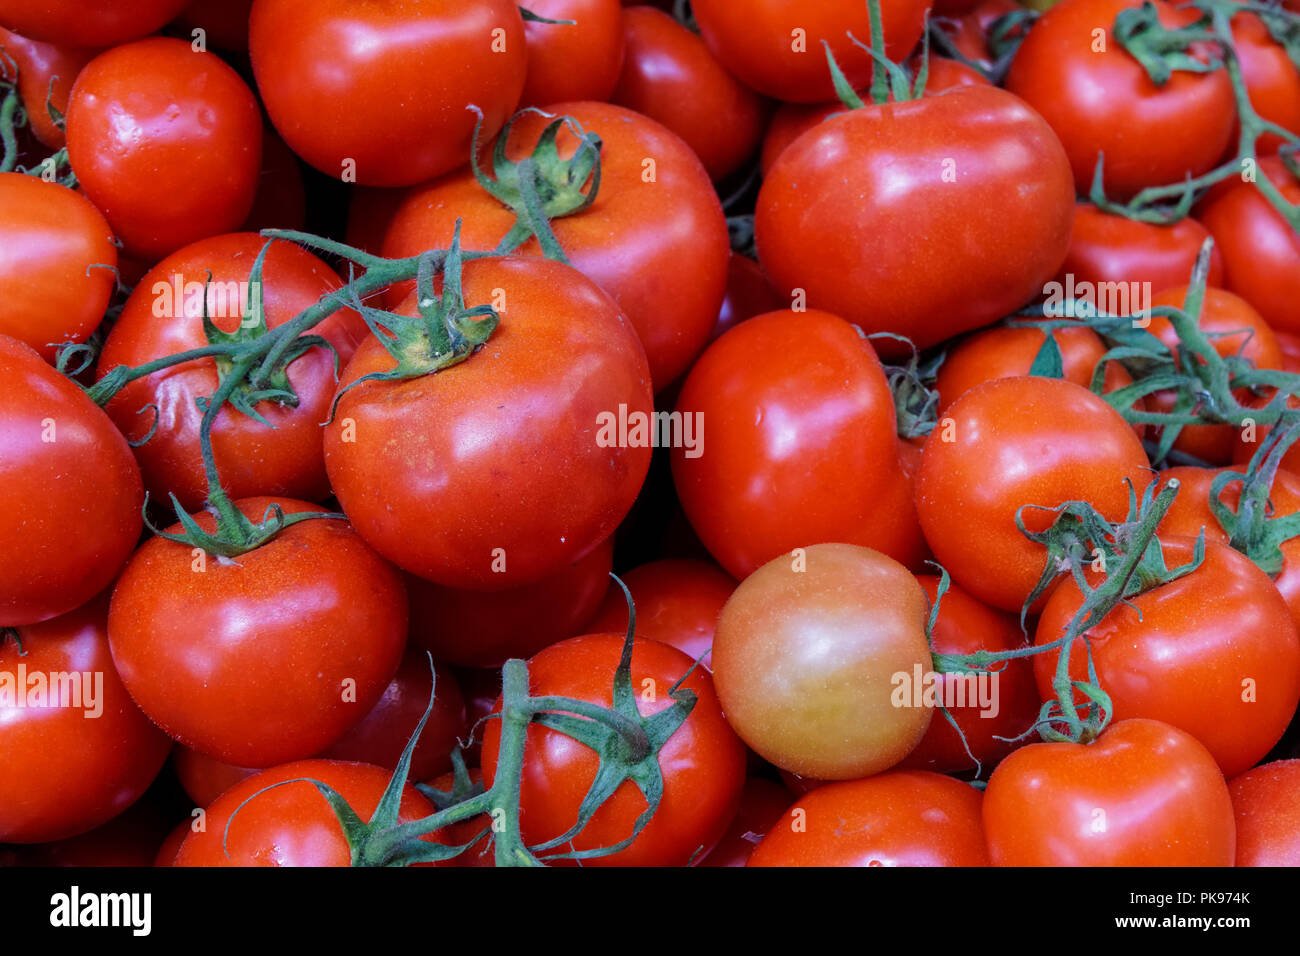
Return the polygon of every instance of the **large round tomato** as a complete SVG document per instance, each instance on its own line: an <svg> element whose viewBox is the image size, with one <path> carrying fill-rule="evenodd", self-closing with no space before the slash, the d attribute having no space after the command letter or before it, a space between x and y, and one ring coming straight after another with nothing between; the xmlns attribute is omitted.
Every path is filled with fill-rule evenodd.
<svg viewBox="0 0 1300 956"><path fill-rule="evenodd" d="M759 259L779 292L805 291L808 305L839 314L868 331L905 335L922 348L1007 315L1039 294L1065 258L1075 209L1067 158L1051 128L1021 100L993 87L971 86L916 100L848 111L822 122L790 145L773 165L758 197L755 222Z"/></svg>
<svg viewBox="0 0 1300 956"><path fill-rule="evenodd" d="M1229 789L1235 813L1237 839L1236 866L1300 867L1300 760L1283 760L1262 765L1239 776L1230 782Z"/></svg>
<svg viewBox="0 0 1300 956"><path fill-rule="evenodd" d="M1226 782L1209 752L1189 734L1156 720L1132 719L1114 724L1091 744L1043 743L1025 746L1005 759L990 779L984 798L983 820L991 861L997 866L1232 866L1235 849L1233 810Z"/></svg>
<svg viewBox="0 0 1300 956"><path fill-rule="evenodd" d="M35 349L49 361L57 353L53 345L67 341L84 342L101 322L114 287L114 272L118 259L112 233L102 214L85 198L64 186L19 173L2 173L0 181L0 334L14 337Z"/></svg>
<svg viewBox="0 0 1300 956"><path fill-rule="evenodd" d="M971 786L940 774L922 771L899 771L863 779L824 785L799 798L779 823L771 828L751 856L748 865L773 867L988 866L981 816L982 794Z"/></svg>
<svg viewBox="0 0 1300 956"><path fill-rule="evenodd" d="M514 0L374 0L361 4L344 0L256 0L251 15L249 48L259 91L275 128L295 152L322 172L349 182L378 186L406 186L437 176L469 162L476 116L468 107L479 107L488 137L501 128L519 102L527 66L524 25Z"/></svg>
<svg viewBox="0 0 1300 956"><path fill-rule="evenodd" d="M5 335L0 337L0 481L0 627L36 623L66 612L85 603L112 581L140 538L143 489L139 471L126 442L108 419L73 382L57 373L29 347Z"/></svg>
<svg viewBox="0 0 1300 956"><path fill-rule="evenodd" d="M107 600L99 597L79 609L49 621L17 629L21 648L11 639L0 638L0 788L0 843L35 843L56 840L88 831L122 812L149 787L165 761L172 742L137 709L113 666L105 624Z"/></svg>
<svg viewBox="0 0 1300 956"><path fill-rule="evenodd" d="M699 422L701 440L695 448L673 448L672 463L675 485L683 507L701 541L732 576L740 580L767 561L795 547L834 540L876 548L911 566L924 557L910 484L903 467L892 396L876 353L855 327L833 315L813 310L775 312L749 319L711 345L687 377L676 406L684 421Z"/></svg>
<svg viewBox="0 0 1300 956"><path fill-rule="evenodd" d="M783 770L827 780L852 779L880 772L898 763L921 741L931 720L932 708L921 704L921 687L909 687L933 668L925 628L929 608L925 591L903 566L877 551L846 544L817 544L774 559L744 580L722 610L713 643L713 672L728 721L751 748Z"/></svg>
<svg viewBox="0 0 1300 956"><path fill-rule="evenodd" d="M1200 249L1210 232L1196 220L1188 217L1168 226L1137 221L1104 211L1088 202L1080 202L1077 206L1069 248L1058 278L1063 282L1072 275L1074 284L1091 283L1095 292L1097 283L1148 283L1148 288L1156 291L1188 283ZM1217 247L1212 254L1208 281L1211 286L1221 285L1223 275L1222 256Z"/></svg>
<svg viewBox="0 0 1300 956"><path fill-rule="evenodd" d="M78 0L0 0L0 25L21 34L44 42L86 47L110 47L144 36L157 30L173 18L189 0L97 0L93 4Z"/></svg>
<svg viewBox="0 0 1300 956"><path fill-rule="evenodd" d="M1146 453L1132 429L1112 407L1084 387L1063 380L1019 376L987 382L965 393L949 409L925 443L917 481L917 509L926 538L938 559L960 585L985 603L1009 611L1019 611L1044 570L1048 552L1021 533L1015 522L1017 511L1026 505L1023 522L1030 531L1045 531L1055 517L1046 510L1070 501L1088 501L1110 521L1121 521L1128 513L1130 481L1139 495L1151 479Z"/></svg>
<svg viewBox="0 0 1300 956"><path fill-rule="evenodd" d="M606 101L617 83L624 56L623 10L618 0L534 0L528 9L539 16L555 20L572 20L572 24L556 25L525 21L527 44L527 73L520 106L543 106L551 103L587 100Z"/></svg>
<svg viewBox="0 0 1300 956"><path fill-rule="evenodd" d="M117 365L138 366L162 357L207 345L203 322L204 305L217 328L231 333L245 321L245 304L252 302L251 270L266 241L253 233L237 233L200 240L164 259L139 282L108 337L97 368L102 377ZM328 418L336 386L334 352L315 347L289 364L288 377L300 401L295 407L264 400L256 408L274 428L270 428L228 405L219 412L212 432L213 452L224 488L230 496L282 495L317 501L330 494L324 466L322 422ZM203 415L195 400L212 395L219 386L219 364L213 357L177 364L127 384L106 407L123 434L135 442L153 436L134 449L151 495L165 502L174 493L186 509L197 510L208 495L198 436ZM263 264L261 291L266 326L281 326L343 284L322 260L293 244L276 241L271 245ZM340 363L346 363L368 331L360 316L350 309L341 309L311 331L332 343Z"/></svg>
<svg viewBox="0 0 1300 956"><path fill-rule="evenodd" d="M1113 34L1116 15L1139 4L1132 0L1061 0L1034 25L1019 48L1006 79L1007 89L1025 99L1057 131L1068 154L1079 194L1089 194L1099 154L1105 154L1105 189L1112 198L1129 198L1143 188L1165 185L1207 172L1219 162L1231 139L1235 112L1230 80L1222 68L1205 74L1176 70L1165 84L1159 87ZM1176 9L1164 0L1151 0L1164 26L1183 26L1197 18L1198 10ZM1105 31L1104 47L1098 49L1100 31Z"/></svg>
<svg viewBox="0 0 1300 956"><path fill-rule="evenodd" d="M262 123L255 97L237 73L214 54L194 50L188 42L153 37L110 50L93 59L78 76L71 95L67 117L68 156L82 188L107 219L130 255L152 262L193 241L238 228L253 207L261 161Z"/></svg>
<svg viewBox="0 0 1300 956"><path fill-rule="evenodd" d="M243 767L262 767L315 755L336 741L375 706L398 667L406 637L406 598L400 574L374 554L344 520L323 518L293 524L264 545L233 560L220 560L159 536L146 542L130 561L115 586L108 618L113 658L124 683L144 711L173 738L223 762ZM246 516L259 521L276 499L252 498L236 503ZM287 514L319 510L315 505L284 499L277 501ZM209 533L216 529L213 516L205 511L193 517Z"/></svg>
<svg viewBox="0 0 1300 956"><path fill-rule="evenodd" d="M64 131L56 125L49 111L50 106L62 113L66 113L70 90L81 69L95 56L98 51L79 47L58 46L33 40L0 27L0 79L16 82L32 132L38 141L54 151L65 145Z"/></svg>
<svg viewBox="0 0 1300 956"><path fill-rule="evenodd" d="M775 98L795 102L817 102L831 99L836 96L823 45L827 43L850 83L860 89L871 77L872 57L853 42L849 34L880 49L882 44L872 38L866 2L862 0L824 0L815 4L799 0L693 0L692 11L711 50L726 67L750 87ZM881 0L883 49L895 62L905 59L920 38L927 3L922 0Z"/></svg>
<svg viewBox="0 0 1300 956"><path fill-rule="evenodd" d="M1088 679L1087 653L1089 646L1099 685L1110 695L1116 719L1139 717L1162 721L1194 735L1210 752L1228 777L1256 764L1281 737L1300 703L1300 639L1286 604L1266 574L1241 554L1216 541L1207 540L1204 561L1194 572L1130 599L1084 633L1088 643L1074 642L1070 670L1075 681ZM1083 602L1077 583L1068 578L1052 593L1039 620L1035 641L1040 646L1060 637ZM1042 699L1050 698L1059 655L1051 651L1033 658ZM1171 568L1187 564L1193 557L1193 539L1170 536L1163 543L1166 565Z"/></svg>
<svg viewBox="0 0 1300 956"><path fill-rule="evenodd" d="M686 370L709 338L724 296L728 250L727 229L720 202L700 161L676 135L652 120L618 106L595 103L569 103L549 106L548 112L572 117L584 130L598 134L603 142L598 198L584 212L552 221L553 230L570 263L609 293L627 317L644 345L656 391L664 388ZM463 219L462 242L467 249L494 250L516 222L513 214L479 186L471 171L464 171L412 190L392 223L383 248L384 256L403 257L450 245L457 219ZM510 133L508 156L517 161L531 154L548 119L531 112L520 117ZM566 126L558 136L560 155L572 156L579 141ZM530 240L517 251L523 255L541 255L537 240Z"/></svg>
<svg viewBox="0 0 1300 956"><path fill-rule="evenodd" d="M698 668L681 685L698 695L693 710L657 755L663 774L663 796L656 814L629 847L615 854L584 860L585 865L656 866L687 864L702 847L707 852L718 841L737 810L746 774L746 749L727 724L708 673ZM520 824L524 841L533 846L564 834L577 822L579 808L595 777L599 759L593 751L569 736L534 723L528 727L522 780ZM595 634L574 638L545 649L529 661L531 696L565 696L605 706L611 705L614 674L622 652L624 634ZM631 671L639 712L648 716L673 704L667 692L695 663L681 651L644 638L634 643ZM629 837L647 802L631 781L624 782L565 849L586 850L613 845ZM483 747L484 782L491 786L497 770L501 730L499 719L486 723Z"/></svg>

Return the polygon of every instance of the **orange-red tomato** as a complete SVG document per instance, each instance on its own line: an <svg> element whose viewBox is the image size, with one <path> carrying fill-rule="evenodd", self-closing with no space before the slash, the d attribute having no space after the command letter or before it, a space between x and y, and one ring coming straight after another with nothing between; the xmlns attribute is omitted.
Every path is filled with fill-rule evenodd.
<svg viewBox="0 0 1300 956"><path fill-rule="evenodd" d="M1230 782L1229 789L1235 813L1237 841L1236 866L1300 867L1300 760L1283 760L1262 765L1237 777Z"/></svg>

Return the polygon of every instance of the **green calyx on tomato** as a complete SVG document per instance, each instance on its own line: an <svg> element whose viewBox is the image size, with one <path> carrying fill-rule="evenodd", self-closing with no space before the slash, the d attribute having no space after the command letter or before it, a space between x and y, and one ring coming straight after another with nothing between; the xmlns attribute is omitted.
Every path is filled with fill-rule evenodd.
<svg viewBox="0 0 1300 956"><path fill-rule="evenodd" d="M1118 12L1113 29L1116 39L1142 66L1156 86L1164 86L1176 70L1198 73L1206 73L1221 68L1221 60L1198 56L1191 50L1194 45L1217 39L1213 33L1205 30L1200 24L1177 28L1166 27L1160 22L1156 7L1150 2Z"/></svg>
<svg viewBox="0 0 1300 956"><path fill-rule="evenodd" d="M881 105L890 101L901 102L920 98L924 92L928 75L930 37L928 31L923 31L920 66L914 81L902 67L868 44L849 33L850 41L872 58L871 98L874 105ZM827 40L823 40L822 44L837 96L847 109L861 109L867 105L861 98L841 69ZM871 36L879 38L883 50L884 36L880 0L867 0Z"/></svg>
<svg viewBox="0 0 1300 956"><path fill-rule="evenodd" d="M887 339L903 343L911 352L905 364L882 363L890 390L893 396L899 436L904 439L924 438L937 426L940 400L939 392L934 388L938 369L947 355L942 351L922 361L920 353L909 339L890 333L879 333L866 337L870 340Z"/></svg>
<svg viewBox="0 0 1300 956"><path fill-rule="evenodd" d="M1244 472L1227 470L1215 477L1210 489L1209 507L1228 536L1230 546L1245 555L1274 579L1283 571L1284 557L1280 545L1300 535L1300 513L1278 516L1273 515L1270 497L1277 472L1287 451L1300 435L1300 417L1289 416L1266 436ZM1242 483L1235 511L1221 499L1228 485L1237 481Z"/></svg>

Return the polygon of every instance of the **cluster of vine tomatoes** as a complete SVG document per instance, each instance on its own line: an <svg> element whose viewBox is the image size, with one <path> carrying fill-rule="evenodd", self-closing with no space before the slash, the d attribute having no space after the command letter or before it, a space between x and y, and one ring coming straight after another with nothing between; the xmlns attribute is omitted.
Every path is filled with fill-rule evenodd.
<svg viewBox="0 0 1300 956"><path fill-rule="evenodd" d="M1300 17L1290 2L1067 0L1026 7L1009 0L701 0L636 4L606 0L284 0L0 1L0 861L19 864L334 865L402 859L461 867L524 861L605 865L1300 865L1300 458L1291 450L1300 385ZM438 822L390 845L396 826ZM1074 311L1049 311L1057 287Z"/></svg>

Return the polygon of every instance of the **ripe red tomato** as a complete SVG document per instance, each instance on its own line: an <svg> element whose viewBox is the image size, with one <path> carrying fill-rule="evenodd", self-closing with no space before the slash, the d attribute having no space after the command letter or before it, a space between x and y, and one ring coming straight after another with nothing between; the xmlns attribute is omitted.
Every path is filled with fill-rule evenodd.
<svg viewBox="0 0 1300 956"><path fill-rule="evenodd" d="M1021 534L1015 523L1016 511L1026 505L1023 521L1031 531L1045 530L1055 517L1044 510L1071 501L1088 501L1110 521L1122 520L1128 512L1130 480L1139 495L1151 479L1146 453L1132 429L1112 407L1088 390L1067 381L1035 377L992 380L969 391L951 405L925 444L917 481L917 508L926 539L940 562L962 587L985 603L1009 611L1019 611L1042 574L1047 551Z"/></svg>
<svg viewBox="0 0 1300 956"><path fill-rule="evenodd" d="M0 334L0 440L0 627L35 623L63 614L85 603L112 581L140 539L143 490L139 470L124 439L108 419L71 380L61 376L26 345Z"/></svg>
<svg viewBox="0 0 1300 956"><path fill-rule="evenodd" d="M654 119L681 137L697 154L713 179L719 181L737 170L757 149L765 128L766 110L762 97L733 77L713 56L703 40L668 14L647 6L635 6L623 13L626 51L622 72L611 101Z"/></svg>
<svg viewBox="0 0 1300 956"><path fill-rule="evenodd" d="M1058 276L1062 281L1071 274L1076 284L1085 283L1149 283L1148 289L1157 291L1189 283L1199 250L1210 233L1198 220L1186 218L1171 225L1144 223L1106 212L1087 202L1080 202L1077 207L1069 249ZM1216 245L1212 255L1208 280L1210 286L1221 286L1223 274L1222 256Z"/></svg>
<svg viewBox="0 0 1300 956"><path fill-rule="evenodd" d="M476 115L467 108L473 104L483 112L486 137L500 130L520 100L527 66L524 25L514 0L375 0L359 5L349 0L255 0L251 16L249 49L259 92L274 125L289 146L310 164L330 176L371 186L407 186L440 175L469 162Z"/></svg>
<svg viewBox="0 0 1300 956"><path fill-rule="evenodd" d="M824 785L797 799L782 822L772 828L754 851L748 865L757 867L988 866L981 816L982 795L974 787L940 774L922 771L899 771L862 779Z"/></svg>
<svg viewBox="0 0 1300 956"><path fill-rule="evenodd" d="M370 381L344 394L325 436L326 463L334 492L360 534L382 554L409 572L449 587L495 591L535 583L578 561L608 539L633 503L648 470L650 447L602 447L602 416L649 415L653 405L645 356L630 325L606 294L568 266L541 258L515 257L470 261L464 266L464 292L470 305L505 300L501 324L486 345L466 361L439 373L396 383ZM374 337L364 341L345 371L340 388L397 363ZM416 315L413 295L403 307L404 314Z"/></svg>
<svg viewBox="0 0 1300 956"><path fill-rule="evenodd" d="M1 173L0 184L0 334L16 338L37 350L48 361L54 360L56 349L51 345L67 341L84 342L101 322L115 285L114 273L118 258L111 230L103 216L88 200L64 186L20 173Z"/></svg>
<svg viewBox="0 0 1300 956"><path fill-rule="evenodd" d="M1283 355L1283 370L1294 373L1300 373L1300 336L1290 332L1274 330L1274 335L1278 342Z"/></svg>
<svg viewBox="0 0 1300 956"><path fill-rule="evenodd" d="M553 220L552 227L571 264L607 291L630 321L645 348L656 391L667 386L689 367L710 336L724 295L729 242L721 204L699 160L677 136L654 121L617 106L594 103L566 103L547 107L550 113L572 117L584 130L597 133L603 141L601 181L597 200L582 213ZM494 250L515 223L515 216L479 186L471 172L464 171L412 190L393 221L383 248L385 257L403 257L450 245L457 219L463 219L462 241L466 249ZM525 113L512 129L507 154L516 161L530 155L549 119ZM578 140L566 127L557 137L561 156L569 157L576 151ZM530 240L517 251L522 255L541 255L537 240Z"/></svg>
<svg viewBox="0 0 1300 956"><path fill-rule="evenodd" d="M744 867L756 846L770 830L783 819L791 797L790 792L780 784L761 777L750 777L744 785L739 810L716 847L698 865L705 867Z"/></svg>
<svg viewBox="0 0 1300 956"><path fill-rule="evenodd" d="M164 356L207 345L202 316L205 299L214 324L227 333L238 329L244 319L243 303L251 297L250 274L265 240L249 232L207 238L177 251L153 268L136 287L108 337L98 365L101 377L117 365L138 366ZM219 412L212 433L214 457L225 489L230 496L282 495L318 501L330 494L324 463L322 422L328 418L336 386L334 353L314 347L289 365L288 377L300 400L296 407L263 401L256 408L275 428L270 428L228 405ZM184 507L197 511L208 494L198 435L203 415L194 400L215 393L219 383L217 359L206 358L175 365L129 383L106 406L122 433L137 442L154 430L148 441L134 449L151 495L166 502L174 492ZM343 285L331 268L314 255L289 242L274 242L263 263L262 292L266 326L277 328ZM312 330L333 344L340 362L347 362L368 331L359 314L343 308ZM212 289L204 292L210 273Z"/></svg>
<svg viewBox="0 0 1300 956"><path fill-rule="evenodd" d="M1063 0L1047 11L1028 33L1015 56L1006 79L1007 89L1026 100L1057 132L1068 154L1079 194L1089 194L1099 154L1105 155L1105 188L1110 198L1127 199L1145 187L1165 185L1207 172L1219 162L1231 139L1235 113L1230 81L1222 68L1209 73L1175 71L1167 83L1157 87L1143 68L1120 44L1113 31L1116 14L1138 4L1133 0ZM1183 26L1197 19L1199 11L1175 8L1164 0L1151 0L1164 26ZM1098 50L1097 31L1105 30L1104 49Z"/></svg>
<svg viewBox="0 0 1300 956"><path fill-rule="evenodd" d="M239 782L207 808L206 829L186 836L173 865L187 867L262 866L350 866L351 854L344 832L332 808L310 780L317 780L337 790L362 820L370 820L387 785L391 772L380 767L334 760L301 760L271 768ZM398 819L405 824L436 813L434 805L411 786L404 789Z"/></svg>
<svg viewBox="0 0 1300 956"><path fill-rule="evenodd" d="M104 214L130 255L153 262L195 240L237 229L252 209L261 161L262 123L255 96L235 71L214 54L195 51L188 42L153 37L112 49L94 58L76 77L67 113L68 157L86 195Z"/></svg>
<svg viewBox="0 0 1300 956"><path fill-rule="evenodd" d="M623 12L619 0L534 0L528 9L540 16L555 20L573 20L573 25L554 25L532 22L524 23L527 45L527 73L520 105L544 107L551 103L588 100L607 101L617 83L624 56Z"/></svg>
<svg viewBox="0 0 1300 956"><path fill-rule="evenodd" d="M1155 720L1133 719L1114 724L1091 744L1047 743L1027 745L1005 759L991 777L984 797L983 817L990 858L996 866L1232 866L1235 850L1233 811L1225 781L1209 752L1189 734Z"/></svg>
<svg viewBox="0 0 1300 956"><path fill-rule="evenodd" d="M1290 57L1286 48L1274 40L1265 24L1255 13L1243 11L1235 14L1230 23L1235 48L1251 105L1263 119L1273 122L1294 133L1300 133L1300 70ZM1267 133L1256 144L1259 155L1274 153L1285 141L1277 135Z"/></svg>
<svg viewBox="0 0 1300 956"><path fill-rule="evenodd" d="M925 628L929 608L924 590L902 565L871 549L842 544L818 544L775 559L744 580L721 611L713 646L713 667L719 695L731 726L752 749L781 769L826 780L853 779L886 770L901 761L922 740L931 721L932 708L915 704L916 697L899 689L898 678L933 669Z"/></svg>
<svg viewBox="0 0 1300 956"><path fill-rule="evenodd" d="M1099 685L1111 696L1116 719L1135 717L1156 719L1191 734L1211 752L1227 777L1255 765L1281 737L1300 703L1300 642L1289 609L1267 575L1245 557L1218 541L1208 540L1203 564L1190 574L1130 599L1086 632ZM1043 610L1034 642L1041 646L1059 637L1083 602L1077 584L1068 578L1055 590ZM1054 696L1051 685L1059 654L1053 651L1033 658L1039 689L1044 701ZM1167 567L1186 565L1193 556L1193 539L1170 536L1163 541ZM1073 679L1087 680L1086 647L1076 640L1070 659Z"/></svg>
<svg viewBox="0 0 1300 956"><path fill-rule="evenodd" d="M912 506L911 482L903 469L893 401L878 357L855 327L828 312L774 312L747 320L710 346L687 376L676 410L706 425L700 449L673 448L672 465L676 490L692 526L719 564L739 581L777 555L810 543L837 541L874 547L911 566L923 558L924 548Z"/></svg>
<svg viewBox="0 0 1300 956"><path fill-rule="evenodd" d="M180 743L238 767L263 767L314 755L335 742L375 706L398 667L407 631L406 599L400 575L372 552L345 521L319 518L290 526L262 547L225 562L159 536L147 541L129 562L115 588L108 618L114 662L132 696L155 722ZM251 498L236 503L246 516L259 521L275 499ZM314 504L278 499L286 514L319 510ZM216 529L213 516L205 511L194 518L209 533Z"/></svg>
<svg viewBox="0 0 1300 956"><path fill-rule="evenodd" d="M112 663L105 623L107 600L101 597L59 618L17 629L23 652L11 639L0 640L0 763L6 770L0 777L0 842L35 843L57 840L91 830L121 813L147 790L164 763L172 743L136 708Z"/></svg>
<svg viewBox="0 0 1300 956"><path fill-rule="evenodd" d="M33 40L0 27L0 79L17 84L32 132L40 143L52 150L61 149L65 143L65 134L52 120L47 104L66 114L70 90L81 69L97 54L98 50L68 46L58 46Z"/></svg>
<svg viewBox="0 0 1300 956"><path fill-rule="evenodd" d="M242 780L259 772L256 768L235 767L217 760L183 745L177 744L173 750L172 767L183 789L197 807L205 807L212 803L223 793Z"/></svg>
<svg viewBox="0 0 1300 956"><path fill-rule="evenodd" d="M1300 867L1300 760L1283 760L1262 765L1239 776L1230 782L1229 789L1236 818L1237 847L1236 852L1236 866Z"/></svg>
<svg viewBox="0 0 1300 956"><path fill-rule="evenodd" d="M1050 127L1019 99L993 87L972 86L917 100L849 111L819 124L786 149L772 167L758 198L755 222L759 259L778 292L806 291L808 305L841 315L870 333L889 332L909 337L920 349L1005 316L1038 295L1064 259L1075 209L1067 158Z"/></svg>
<svg viewBox="0 0 1300 956"><path fill-rule="evenodd" d="M726 294L710 341L714 341L737 324L757 315L782 309L784 304L776 295L758 263L746 256L733 252L729 259Z"/></svg>
<svg viewBox="0 0 1300 956"><path fill-rule="evenodd" d="M813 5L799 0L693 0L692 11L709 48L728 70L749 86L771 97L792 102L816 102L832 99L835 93L823 46L826 41L849 82L859 89L870 80L872 59L848 37L850 32L861 42L881 48L872 38L866 3L856 0L824 0ZM927 3L922 0L881 0L884 52L895 62L904 60L920 38Z"/></svg>
<svg viewBox="0 0 1300 956"><path fill-rule="evenodd" d="M89 4L76 0L0 0L0 25L23 35L42 42L88 47L107 47L119 45L154 32L171 20L186 4L188 0L102 0Z"/></svg>
<svg viewBox="0 0 1300 956"><path fill-rule="evenodd" d="M694 709L658 754L663 774L663 796L657 812L631 845L615 854L583 860L585 866L681 866L689 862L702 847L706 852L718 842L737 810L746 775L746 750L724 719L709 673L697 667L681 685L698 695ZM592 784L598 765L596 753L572 738L535 723L528 727L522 783L520 823L524 840L532 846L562 835L576 823L581 802ZM535 696L559 695L610 707L612 687L625 636L617 634L592 634L567 640L543 650L529 661L530 693ZM642 638L633 645L631 677L640 714L649 715L671 706L668 690L692 667L693 661L679 650ZM571 842L571 849L580 851L614 845L628 837L647 802L629 780L618 789ZM500 720L489 720L484 728L483 777L490 787L495 778L500 740Z"/></svg>

